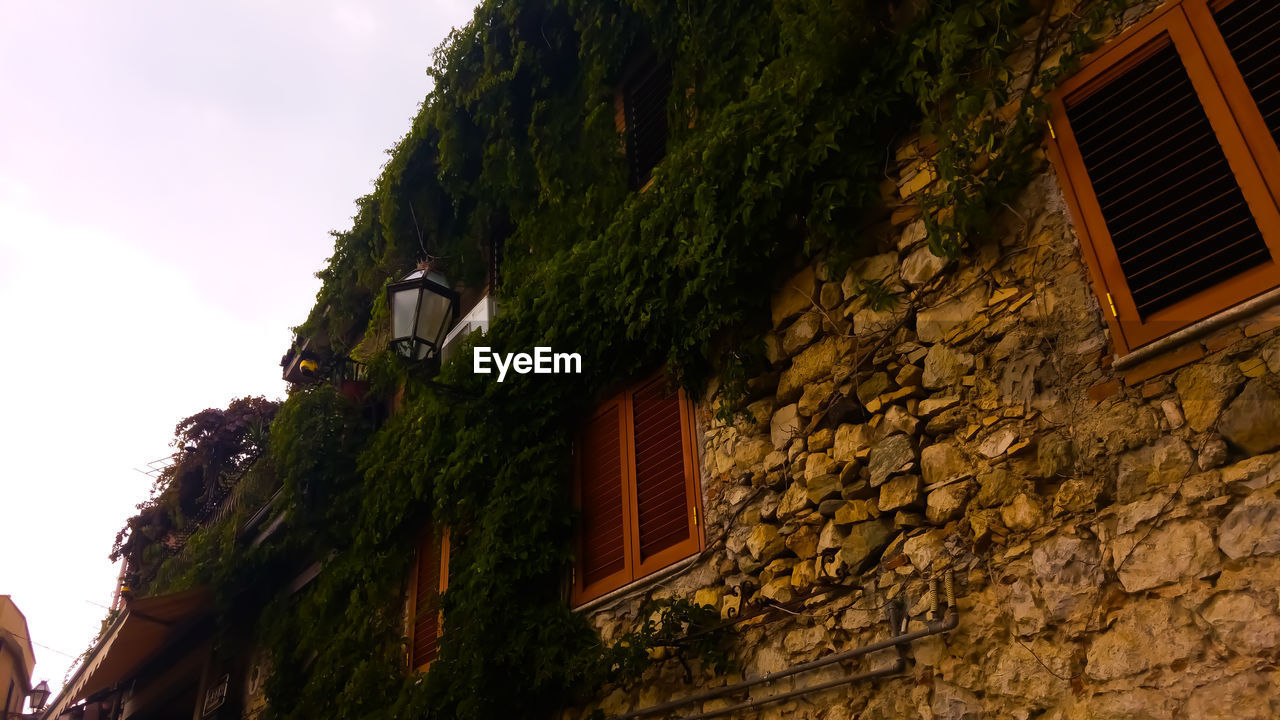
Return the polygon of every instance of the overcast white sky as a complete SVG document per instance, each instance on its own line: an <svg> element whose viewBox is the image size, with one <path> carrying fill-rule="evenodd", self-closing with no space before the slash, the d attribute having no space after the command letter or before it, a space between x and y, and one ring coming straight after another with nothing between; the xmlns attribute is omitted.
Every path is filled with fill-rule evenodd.
<svg viewBox="0 0 1280 720"><path fill-rule="evenodd" d="M37 657L36 680L48 679L56 692L70 664L96 634L119 571L106 559L115 533L147 493L151 480L133 469L169 453L174 424L187 415L246 394L283 395L278 361L290 341L289 327L303 321L319 285L313 275L333 249L328 230L348 228L355 198L369 191L389 148L404 131L430 86L425 71L433 48L471 13L472 0L202 0L198 2L163 0L0 0L0 385L0 594L11 594L28 619Z"/></svg>

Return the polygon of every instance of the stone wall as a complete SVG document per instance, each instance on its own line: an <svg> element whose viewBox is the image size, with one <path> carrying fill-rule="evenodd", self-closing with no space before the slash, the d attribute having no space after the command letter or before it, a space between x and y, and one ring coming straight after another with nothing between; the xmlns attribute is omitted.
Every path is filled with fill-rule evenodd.
<svg viewBox="0 0 1280 720"><path fill-rule="evenodd" d="M1180 369L1133 383L1108 368L1109 344L1052 176L1046 172L1027 193L1019 213L1028 220L953 269L923 248L918 221L902 229L891 251L867 259L841 280L811 266L791 280L774 301L773 359L778 372L758 379L746 419L727 427L700 413L706 442L703 472L709 551L697 565L647 595L681 594L722 608L726 617L760 603L788 601L836 578L850 590L816 597L797 614L738 626L741 674L758 675L886 635L876 607L904 595L922 615L923 576L951 568L959 584L961 625L947 636L914 646L911 669L899 678L764 709L766 717L1083 718L1280 717L1280 695L1273 663L1280 648L1280 498L1280 420L1280 314L1272 312L1199 342L1202 358ZM639 690L616 689L604 706L610 713L694 690L661 668ZM607 639L629 628L641 603L638 595L593 615ZM884 281L904 301L877 311L856 290L859 279Z"/></svg>
<svg viewBox="0 0 1280 720"><path fill-rule="evenodd" d="M876 235L876 251L839 278L818 258L777 289L772 303L771 372L751 381L752 400L731 426L714 420L714 397L699 409L707 549L690 568L588 611L607 641L634 627L644 599L676 595L718 608L732 626L736 672L718 677L662 659L634 686L611 688L596 704L564 713L575 720L597 709L612 715L885 638L884 606L903 601L917 628L929 608L925 579L952 571L958 594L959 627L911 645L905 673L771 705L739 717L843 718L1280 718L1280 390L1280 310L1273 307L1126 371L1113 370L1111 345L1055 175L1047 162L993 235L950 264L930 252L909 198L932 181L913 144L900 151L903 208ZM876 303L867 282L894 292L896 303ZM790 680L752 692L756 699L792 688ZM889 650L853 669L889 664L895 655Z"/></svg>

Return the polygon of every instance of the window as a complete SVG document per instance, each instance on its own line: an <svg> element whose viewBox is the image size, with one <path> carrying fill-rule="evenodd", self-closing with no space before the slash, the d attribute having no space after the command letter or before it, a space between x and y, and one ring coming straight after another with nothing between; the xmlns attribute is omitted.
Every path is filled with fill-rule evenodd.
<svg viewBox="0 0 1280 720"><path fill-rule="evenodd" d="M448 587L449 541L448 532L437 533L429 525L418 537L410 593L412 604L412 618L410 646L410 666L414 671L426 670L437 654L439 639L443 631L442 614L439 599Z"/></svg>
<svg viewBox="0 0 1280 720"><path fill-rule="evenodd" d="M582 603L650 574L697 552L703 546L698 514L699 502L696 453L694 449L691 405L682 391L670 391L665 376L658 374L622 392L602 405L585 424L576 446L576 494L580 515L578 551L574 585L574 602Z"/></svg>
<svg viewBox="0 0 1280 720"><path fill-rule="evenodd" d="M671 67L650 55L630 72L622 84L615 101L615 119L618 130L625 135L629 183L632 189L641 190L651 181L652 171L665 154L668 131L667 104L672 85Z"/></svg>
<svg viewBox="0 0 1280 720"><path fill-rule="evenodd" d="M1174 0L1109 46L1055 93L1050 149L1082 240L1095 285L1119 352L1123 354L1280 285L1280 154L1275 141L1280 135L1280 7L1271 0Z"/></svg>

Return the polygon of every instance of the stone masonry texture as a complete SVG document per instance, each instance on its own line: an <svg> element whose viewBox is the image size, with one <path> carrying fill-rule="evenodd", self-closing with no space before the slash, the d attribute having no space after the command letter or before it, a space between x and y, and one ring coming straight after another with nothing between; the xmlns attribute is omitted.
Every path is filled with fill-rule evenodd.
<svg viewBox="0 0 1280 720"><path fill-rule="evenodd" d="M950 262L930 254L920 219L901 212L876 231L876 251L837 276L821 257L797 264L773 296L772 366L749 385L753 393L737 421L718 421L715 381L697 410L707 549L687 569L587 612L607 642L636 627L646 597L683 597L714 607L728 620L763 611L731 627L735 667L727 678L659 659L640 681L564 711L566 720L618 714L886 638L884 606L902 600L913 628L924 627L926 578L953 573L960 617L957 629L910 645L903 673L776 703L734 717L839 719L874 718L1064 720L1259 719L1280 717L1280 344L1276 323L1245 319L1241 326L1270 328L1204 339L1191 362L1135 383L1111 367L1112 346L1054 173L1046 163L993 233ZM857 289L866 277L898 292L893 308L872 308ZM859 669L891 664L891 652L866 659ZM757 697L792 688L790 680L752 692ZM727 705L721 700L685 709L691 714ZM919 162L908 149L898 154L908 168Z"/></svg>

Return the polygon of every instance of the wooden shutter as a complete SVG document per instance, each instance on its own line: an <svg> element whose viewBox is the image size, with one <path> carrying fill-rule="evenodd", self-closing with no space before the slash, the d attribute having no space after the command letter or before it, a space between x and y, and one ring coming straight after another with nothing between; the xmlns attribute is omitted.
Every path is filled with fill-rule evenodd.
<svg viewBox="0 0 1280 720"><path fill-rule="evenodd" d="M666 376L659 374L648 378L611 399L587 422L577 442L576 496L580 513L577 565L573 602L583 603L698 552L703 542L696 512L700 502L690 403L681 391L668 392Z"/></svg>
<svg viewBox="0 0 1280 720"><path fill-rule="evenodd" d="M439 598L441 578L441 551L440 540L429 527L419 537L415 561L415 570L413 582L413 622L411 642L411 667L416 670L426 668L436 656L440 629L440 613Z"/></svg>
<svg viewBox="0 0 1280 720"><path fill-rule="evenodd" d="M1107 87L1067 106L1067 114L1139 316L1143 318L1270 260L1270 254L1227 159L1170 37L1160 37L1148 57L1109 83Z"/></svg>
<svg viewBox="0 0 1280 720"><path fill-rule="evenodd" d="M668 390L666 377L659 375L631 393L631 415L634 452L634 486L638 534L634 546L640 575L696 551L692 511L695 500L683 407L684 403L680 393Z"/></svg>
<svg viewBox="0 0 1280 720"><path fill-rule="evenodd" d="M1274 261L1280 234L1280 216L1248 143L1182 8L1174 4L1131 32L1062 88L1053 120L1058 142L1051 148L1093 271L1120 352L1126 352L1280 284L1280 269Z"/></svg>
<svg viewBox="0 0 1280 720"><path fill-rule="evenodd" d="M1216 22L1254 102L1258 106L1266 126L1275 141L1280 144L1280 5L1274 0L1238 0L1221 4L1213 13Z"/></svg>
<svg viewBox="0 0 1280 720"><path fill-rule="evenodd" d="M1276 202L1280 203L1280 49L1280 4L1255 0L1188 0L1183 7L1246 140ZM1271 242L1273 256L1280 255L1280 246Z"/></svg>
<svg viewBox="0 0 1280 720"><path fill-rule="evenodd" d="M672 81L670 65L653 60L645 63L623 84L623 96L628 162L631 188L638 189L644 187L650 179L653 169L665 154L668 133L667 104L671 89Z"/></svg>
<svg viewBox="0 0 1280 720"><path fill-rule="evenodd" d="M630 531L624 484L627 474L624 464L627 454L623 434L622 401L618 398L605 405L587 424L580 437L578 478L581 527L580 534L578 590L586 594L604 592L625 582L630 573L626 543Z"/></svg>

